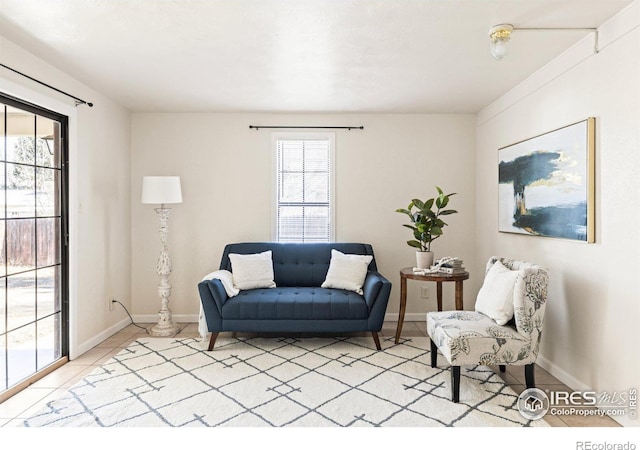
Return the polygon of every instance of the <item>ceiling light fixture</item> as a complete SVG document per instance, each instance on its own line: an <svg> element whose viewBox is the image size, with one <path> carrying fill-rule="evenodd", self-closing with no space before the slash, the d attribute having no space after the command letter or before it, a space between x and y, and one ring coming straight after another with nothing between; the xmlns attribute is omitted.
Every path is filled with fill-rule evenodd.
<svg viewBox="0 0 640 450"><path fill-rule="evenodd" d="M500 24L490 28L489 32L489 36L491 40L490 47L491 53L496 60L502 61L507 54L507 48L506 43L510 40L511 34L514 28L511 24Z"/></svg>
<svg viewBox="0 0 640 450"><path fill-rule="evenodd" d="M489 28L490 47L491 55L498 61L502 61L508 53L507 44L509 41L514 30L525 31L590 31L594 32L594 53L598 53L598 28L517 28L510 24L499 24Z"/></svg>

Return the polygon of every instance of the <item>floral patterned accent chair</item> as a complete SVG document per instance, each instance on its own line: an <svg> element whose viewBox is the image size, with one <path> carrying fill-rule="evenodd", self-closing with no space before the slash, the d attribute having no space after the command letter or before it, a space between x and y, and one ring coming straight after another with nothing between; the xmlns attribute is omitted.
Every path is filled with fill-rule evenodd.
<svg viewBox="0 0 640 450"><path fill-rule="evenodd" d="M448 311L427 313L427 331L431 341L431 367L436 367L438 349L452 367L451 385L453 402L459 402L460 375L460 367L464 365L498 365L503 373L506 369L506 365L520 365L524 367L527 388L535 387L534 365L539 351L547 293L549 274L546 268L531 263L493 256L487 263L484 282L476 300L475 311Z"/></svg>

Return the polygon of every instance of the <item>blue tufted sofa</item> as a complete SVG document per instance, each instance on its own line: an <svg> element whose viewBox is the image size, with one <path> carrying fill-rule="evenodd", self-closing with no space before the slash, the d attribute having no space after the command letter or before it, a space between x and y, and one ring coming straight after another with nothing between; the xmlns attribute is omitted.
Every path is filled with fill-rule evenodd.
<svg viewBox="0 0 640 450"><path fill-rule="evenodd" d="M375 258L371 261L363 287L363 296L348 290L320 288L328 272L332 248L346 254L373 255L372 245L357 243L236 243L225 246L219 270L232 270L229 253L250 254L272 250L275 288L255 289L241 291L237 296L229 298L220 280L215 279L199 282L198 287L208 330L211 334L208 351L212 350L219 332L233 331L240 332L251 332L298 333L303 332L322 333L371 332L378 351L380 347L378 333L381 329L390 293L391 283L378 273Z"/></svg>

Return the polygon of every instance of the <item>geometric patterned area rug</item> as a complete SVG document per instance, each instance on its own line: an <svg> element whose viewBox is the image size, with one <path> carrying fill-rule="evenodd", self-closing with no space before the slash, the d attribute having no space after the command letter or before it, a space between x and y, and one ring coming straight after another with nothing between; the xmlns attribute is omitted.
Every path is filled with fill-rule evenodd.
<svg viewBox="0 0 640 450"><path fill-rule="evenodd" d="M529 421L516 410L517 394L490 369L482 366L462 368L460 403L450 401L450 369L439 357L440 368L430 368L428 337L410 337L395 345L392 338L382 339L383 351L376 351L371 337L303 338L219 338L213 352L206 351L207 341L191 338L159 338L147 337L139 339L76 384L63 396L48 403L44 409L22 423L27 427L219 427L352 427L361 426L384 427L475 427L548 426L543 420Z"/></svg>

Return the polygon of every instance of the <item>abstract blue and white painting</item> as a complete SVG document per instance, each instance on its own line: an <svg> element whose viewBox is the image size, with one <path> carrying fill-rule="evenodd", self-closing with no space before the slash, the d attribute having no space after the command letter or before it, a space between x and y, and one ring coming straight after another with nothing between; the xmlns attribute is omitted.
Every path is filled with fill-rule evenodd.
<svg viewBox="0 0 640 450"><path fill-rule="evenodd" d="M499 154L499 231L569 239L594 243L593 221L594 140L595 118L585 120L500 149Z"/></svg>

